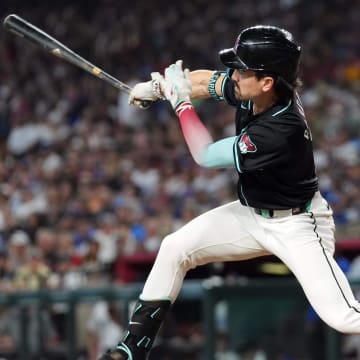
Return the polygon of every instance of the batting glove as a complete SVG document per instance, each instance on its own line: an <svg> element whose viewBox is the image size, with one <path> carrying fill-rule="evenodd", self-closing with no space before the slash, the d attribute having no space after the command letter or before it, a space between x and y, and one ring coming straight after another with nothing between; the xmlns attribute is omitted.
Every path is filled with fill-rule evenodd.
<svg viewBox="0 0 360 360"><path fill-rule="evenodd" d="M136 84L130 93L128 100L128 105L133 104L140 108L143 108L143 102L144 100L153 102L161 99L164 100L163 91L165 81L163 76L158 72L152 72L151 75L152 80Z"/></svg>
<svg viewBox="0 0 360 360"><path fill-rule="evenodd" d="M172 106L175 111L180 104L184 102L190 102L190 97L192 90L192 85L191 81L189 77L189 69L182 69L182 60L178 60L175 64L170 65L165 71L165 83L164 94L166 99L170 102Z"/></svg>

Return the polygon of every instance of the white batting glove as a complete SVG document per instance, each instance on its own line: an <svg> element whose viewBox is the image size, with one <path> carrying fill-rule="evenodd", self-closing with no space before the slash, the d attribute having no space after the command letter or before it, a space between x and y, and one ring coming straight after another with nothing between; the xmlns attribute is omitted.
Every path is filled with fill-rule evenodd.
<svg viewBox="0 0 360 360"><path fill-rule="evenodd" d="M165 97L171 104L174 110L183 102L190 102L190 97L192 90L192 85L191 81L189 77L189 69L182 69L183 60L179 60L174 64L170 65L165 71L165 88L164 93Z"/></svg>
<svg viewBox="0 0 360 360"><path fill-rule="evenodd" d="M144 100L153 102L161 99L165 99L163 95L164 83L165 81L163 76L158 72L152 72L151 75L152 80L136 84L129 94L128 103L129 105L132 104L138 107L143 108L142 102Z"/></svg>

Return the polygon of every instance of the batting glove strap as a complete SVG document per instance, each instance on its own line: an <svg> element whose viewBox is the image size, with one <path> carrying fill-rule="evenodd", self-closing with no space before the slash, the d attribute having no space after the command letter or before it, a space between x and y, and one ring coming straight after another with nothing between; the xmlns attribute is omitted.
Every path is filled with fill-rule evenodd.
<svg viewBox="0 0 360 360"><path fill-rule="evenodd" d="M176 106L175 111L178 117L180 117L185 110L188 110L193 109L193 106L191 102L189 101L182 101Z"/></svg>
<svg viewBox="0 0 360 360"><path fill-rule="evenodd" d="M152 88L152 92L157 99L165 100L166 99L162 93L161 84L162 83L158 80L156 79L151 81Z"/></svg>

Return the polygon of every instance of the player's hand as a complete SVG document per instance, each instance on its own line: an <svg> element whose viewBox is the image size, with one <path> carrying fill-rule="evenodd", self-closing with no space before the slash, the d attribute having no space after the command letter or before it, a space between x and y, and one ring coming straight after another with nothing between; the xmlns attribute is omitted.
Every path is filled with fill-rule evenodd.
<svg viewBox="0 0 360 360"><path fill-rule="evenodd" d="M130 93L128 100L128 105L132 104L140 108L143 108L143 100L154 102L160 99L164 99L163 93L164 89L164 83L165 81L163 76L158 72L152 72L151 75L152 80L136 84Z"/></svg>
<svg viewBox="0 0 360 360"><path fill-rule="evenodd" d="M182 103L186 101L190 101L190 97L192 90L192 85L191 81L189 77L189 69L182 69L182 60L178 60L175 64L170 65L169 67L165 69L165 88L164 93L165 97L171 104L174 110Z"/></svg>

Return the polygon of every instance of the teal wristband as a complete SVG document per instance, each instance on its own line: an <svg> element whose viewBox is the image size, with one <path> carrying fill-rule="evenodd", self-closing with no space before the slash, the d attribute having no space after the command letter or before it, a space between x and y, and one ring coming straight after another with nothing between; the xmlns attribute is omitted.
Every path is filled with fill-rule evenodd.
<svg viewBox="0 0 360 360"><path fill-rule="evenodd" d="M215 71L210 80L208 88L209 93L213 99L218 100L216 101L223 100L224 100L224 98L223 96L219 96L216 92L215 86L218 79L221 75L225 75L225 72L219 71Z"/></svg>

